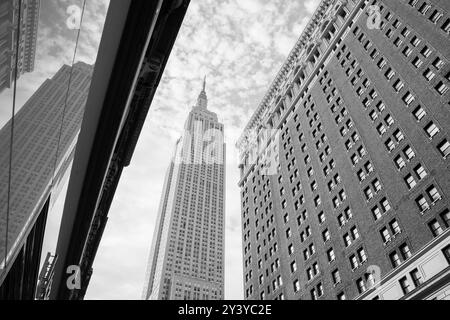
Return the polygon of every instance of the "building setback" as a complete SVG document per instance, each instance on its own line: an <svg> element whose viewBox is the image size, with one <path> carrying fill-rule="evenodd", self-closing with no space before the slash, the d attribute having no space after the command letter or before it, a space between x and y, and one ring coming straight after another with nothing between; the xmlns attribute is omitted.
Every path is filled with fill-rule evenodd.
<svg viewBox="0 0 450 320"><path fill-rule="evenodd" d="M411 299L449 299L450 265L450 218L449 207L450 185L450 94L448 88L450 84L450 2L443 0L324 0L320 4L247 126L237 144L241 150L240 179L242 216L244 276L244 295L246 299ZM255 141L254 137L274 132L273 136ZM268 163L276 170L267 170Z"/></svg>
<svg viewBox="0 0 450 320"><path fill-rule="evenodd" d="M5 260L9 264L21 247L21 243L26 237L28 231L33 227L33 223L53 189L64 175L73 157L77 139L83 117L85 104L89 90L93 66L78 61L73 66L63 65L54 76L43 83L17 113L14 118L11 176L9 180L11 120L0 131L0 266L0 272L5 266ZM10 180L10 189L7 187Z"/></svg>
<svg viewBox="0 0 450 320"><path fill-rule="evenodd" d="M167 170L152 243L143 294L143 299L164 300L192 299L197 300L218 300L224 298L224 223L225 145L223 141L223 124L219 123L217 115L207 109L207 98L204 84L196 105L191 110L185 123L184 134L176 143L174 155Z"/></svg>
<svg viewBox="0 0 450 320"><path fill-rule="evenodd" d="M17 63L17 79L21 75L27 72L32 72L34 69L35 57L40 5L40 0L3 0L0 5L0 94L5 88L10 88L14 80L14 76L16 64L16 54L20 55ZM17 35L20 35L19 47L17 51ZM21 18L18 25L19 16L19 11Z"/></svg>

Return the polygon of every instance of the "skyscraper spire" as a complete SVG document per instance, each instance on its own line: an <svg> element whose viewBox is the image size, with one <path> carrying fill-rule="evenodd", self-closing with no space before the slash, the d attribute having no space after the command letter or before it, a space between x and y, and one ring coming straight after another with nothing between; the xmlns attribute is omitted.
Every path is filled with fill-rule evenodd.
<svg viewBox="0 0 450 320"><path fill-rule="evenodd" d="M203 85L202 90L199 95L197 100L197 104L196 107L204 109L208 108L207 107L207 98L205 89L206 87L206 76L205 74L203 81Z"/></svg>

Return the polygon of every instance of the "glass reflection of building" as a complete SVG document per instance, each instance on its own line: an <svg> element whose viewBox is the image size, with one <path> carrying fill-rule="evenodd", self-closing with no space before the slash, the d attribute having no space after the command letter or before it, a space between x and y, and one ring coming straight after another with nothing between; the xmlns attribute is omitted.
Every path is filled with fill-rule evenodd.
<svg viewBox="0 0 450 320"><path fill-rule="evenodd" d="M90 84L93 67L82 62L76 62L72 67L64 64L51 79L47 79L17 113L14 118L11 176L10 180L9 207L8 224L6 225L7 214L0 211L0 265L4 263L6 253L8 262L18 249L18 245L28 229L32 226L33 221L60 178L64 175L73 157L78 133L80 129ZM10 146L11 120L0 131L0 207L3 212L7 207ZM7 249L5 253L5 240Z"/></svg>
<svg viewBox="0 0 450 320"><path fill-rule="evenodd" d="M32 72L34 68L36 49L37 34L39 18L40 0L0 0L0 93L5 89L11 87L14 80L14 76L16 63L16 54L20 55L17 63L17 79L21 75L27 72ZM20 32L18 23L19 11L21 16L20 27ZM18 50L16 44L20 44ZM20 38L17 43L18 34Z"/></svg>

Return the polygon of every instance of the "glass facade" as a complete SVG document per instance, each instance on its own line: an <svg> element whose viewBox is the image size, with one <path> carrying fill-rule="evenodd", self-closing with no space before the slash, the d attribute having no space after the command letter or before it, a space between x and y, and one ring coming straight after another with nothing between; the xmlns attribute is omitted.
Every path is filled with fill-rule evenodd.
<svg viewBox="0 0 450 320"><path fill-rule="evenodd" d="M43 251L54 251L64 201L66 185L83 117L85 104L89 93L90 82L109 4L108 0L72 0L63 2L56 0L0 0L0 285L26 240L28 235L46 202L50 199L50 205Z"/></svg>

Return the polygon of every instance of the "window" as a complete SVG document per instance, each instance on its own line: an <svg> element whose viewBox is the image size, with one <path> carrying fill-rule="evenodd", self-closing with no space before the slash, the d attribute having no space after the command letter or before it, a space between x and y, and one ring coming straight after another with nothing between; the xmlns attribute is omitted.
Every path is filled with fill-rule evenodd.
<svg viewBox="0 0 450 320"><path fill-rule="evenodd" d="M417 165L414 169L414 170L417 175L419 179L420 180L421 180L427 176L427 173L425 169L422 165L418 164L420 165Z"/></svg>
<svg viewBox="0 0 450 320"><path fill-rule="evenodd" d="M433 203L434 203L440 200L441 198L441 196L438 191L436 187L432 185L426 190L426 191L428 195L431 199Z"/></svg>
<svg viewBox="0 0 450 320"><path fill-rule="evenodd" d="M419 209L421 212L422 213L429 209L430 207L428 203L423 195L421 195L415 199L416 203L419 208Z"/></svg>
<svg viewBox="0 0 450 320"><path fill-rule="evenodd" d="M362 248L360 248L357 252L359 259L360 263L363 263L367 261L367 257L364 249Z"/></svg>
<svg viewBox="0 0 450 320"><path fill-rule="evenodd" d="M392 38L391 37L393 33L393 30L391 29L389 29L385 32L387 33L385 33L388 38Z"/></svg>
<svg viewBox="0 0 450 320"><path fill-rule="evenodd" d="M322 284L320 282L317 286L318 297L319 296L320 298L323 294L324 293Z"/></svg>
<svg viewBox="0 0 450 320"><path fill-rule="evenodd" d="M315 288L313 288L310 292L311 296L311 300L317 300L318 298L317 292Z"/></svg>
<svg viewBox="0 0 450 320"><path fill-rule="evenodd" d="M397 253L395 251L393 252L389 255L389 257L393 267L395 268L396 267L400 265L401 263L400 259Z"/></svg>
<svg viewBox="0 0 450 320"><path fill-rule="evenodd" d="M410 47L406 46L402 51L402 52L405 57L409 57L412 52L412 49Z"/></svg>
<svg viewBox="0 0 450 320"><path fill-rule="evenodd" d="M443 233L443 230L441 226L437 220L435 219L434 219L428 223L428 225L434 237L436 237Z"/></svg>
<svg viewBox="0 0 450 320"><path fill-rule="evenodd" d="M324 215L323 211L319 213L318 216L319 223L322 224L325 220L325 213Z"/></svg>
<svg viewBox="0 0 450 320"><path fill-rule="evenodd" d="M406 164L403 158L399 155L394 159L395 165L396 163L397 168L401 170L402 168L406 166Z"/></svg>
<svg viewBox="0 0 450 320"><path fill-rule="evenodd" d="M384 120L385 120L387 126L390 127L394 122L394 120L391 115L388 114L385 118Z"/></svg>
<svg viewBox="0 0 450 320"><path fill-rule="evenodd" d="M394 136L397 141L398 142L402 141L404 138L404 136L402 132L398 129L394 132Z"/></svg>
<svg viewBox="0 0 450 320"><path fill-rule="evenodd" d="M410 43L414 46L416 47L420 44L421 40L416 36L413 36L411 39Z"/></svg>
<svg viewBox="0 0 450 320"><path fill-rule="evenodd" d="M381 218L382 214L380 209L376 206L371 209L373 217L374 217L375 221Z"/></svg>
<svg viewBox="0 0 450 320"><path fill-rule="evenodd" d="M315 247L313 243L312 242L309 246L309 250L311 256L312 255L315 253Z"/></svg>
<svg viewBox="0 0 450 320"><path fill-rule="evenodd" d="M389 242L391 239L390 233L389 232L387 228L385 227L380 230L381 237L383 241L385 244Z"/></svg>
<svg viewBox="0 0 450 320"><path fill-rule="evenodd" d="M405 260L411 257L411 255L412 255L408 246L405 242L404 244L402 244L399 248L403 258Z"/></svg>
<svg viewBox="0 0 450 320"><path fill-rule="evenodd" d="M377 65L379 68L380 69L382 69L386 64L386 60L382 57L381 57L378 62Z"/></svg>
<svg viewBox="0 0 450 320"><path fill-rule="evenodd" d="M341 281L341 279L338 269L337 269L332 272L332 274L333 284L336 285L340 283Z"/></svg>
<svg viewBox="0 0 450 320"><path fill-rule="evenodd" d="M414 95L412 95L412 93L408 91L402 98L403 102L407 105L405 106L409 106L415 99Z"/></svg>
<svg viewBox="0 0 450 320"><path fill-rule="evenodd" d="M351 238L347 232L343 237L346 248L347 247L351 245Z"/></svg>
<svg viewBox="0 0 450 320"><path fill-rule="evenodd" d="M435 76L435 73L429 68L428 68L424 71L423 75L427 81L431 81Z"/></svg>
<svg viewBox="0 0 450 320"><path fill-rule="evenodd" d="M450 245L449 245L445 247L442 251L444 255L447 260L447 261L450 265Z"/></svg>
<svg viewBox="0 0 450 320"><path fill-rule="evenodd" d="M317 207L321 204L321 200L319 196L316 196L314 199L315 206Z"/></svg>
<svg viewBox="0 0 450 320"><path fill-rule="evenodd" d="M426 114L425 110L419 105L413 112L413 114L417 121L420 121Z"/></svg>
<svg viewBox="0 0 450 320"><path fill-rule="evenodd" d="M345 219L343 215L341 213L338 217L339 226L342 227L344 225L345 225L346 220Z"/></svg>
<svg viewBox="0 0 450 320"><path fill-rule="evenodd" d="M396 92L398 92L404 87L404 83L399 79L397 79L394 84L393 87Z"/></svg>
<svg viewBox="0 0 450 320"><path fill-rule="evenodd" d="M316 261L313 265L313 270L315 275L319 274L320 273L319 266L317 262Z"/></svg>
<svg viewBox="0 0 450 320"><path fill-rule="evenodd" d="M416 268L417 269L413 269L410 273L411 278L415 287L416 287L420 286L423 282L421 275L418 269Z"/></svg>
<svg viewBox="0 0 450 320"><path fill-rule="evenodd" d="M435 85L435 89L440 95L444 95L448 90L448 87L441 81L440 80L436 86Z"/></svg>
<svg viewBox="0 0 450 320"><path fill-rule="evenodd" d="M400 233L401 233L401 229L399 225L397 220L395 219L393 219L389 224L392 232L394 235L394 236Z"/></svg>
<svg viewBox="0 0 450 320"><path fill-rule="evenodd" d="M424 46L422 50L421 49L421 54L426 58L427 58L431 55L432 51L428 46Z"/></svg>
<svg viewBox="0 0 450 320"><path fill-rule="evenodd" d="M401 33L401 34L403 37L407 37L410 33L410 32L407 27L404 27Z"/></svg>
<svg viewBox="0 0 450 320"><path fill-rule="evenodd" d="M408 187L410 189L415 188L413 187L417 184L414 178L411 174L408 174L404 179L404 180Z"/></svg>
<svg viewBox="0 0 450 320"><path fill-rule="evenodd" d="M447 157L450 153L450 143L445 139L437 145L437 147L439 151L444 158L448 158Z"/></svg>
<svg viewBox="0 0 450 320"><path fill-rule="evenodd" d="M421 68L420 67L423 63L423 62L419 57L415 57L412 61L413 66L417 68Z"/></svg>
<svg viewBox="0 0 450 320"><path fill-rule="evenodd" d="M376 129L377 129L378 132L381 137L386 131L386 129L384 125L383 124L379 124Z"/></svg>
<svg viewBox="0 0 450 320"><path fill-rule="evenodd" d="M312 270L313 269L309 268L306 270L307 276L308 281L312 279L314 277L313 274Z"/></svg>
<svg viewBox="0 0 450 320"><path fill-rule="evenodd" d="M429 19L432 23L436 23L440 20L439 19L444 15L437 10L434 10L432 14L430 15Z"/></svg>
<svg viewBox="0 0 450 320"><path fill-rule="evenodd" d="M425 15L428 10L430 9L431 5L429 5L426 1L419 7L418 11L422 14Z"/></svg>
<svg viewBox="0 0 450 320"><path fill-rule="evenodd" d="M361 278L358 279L356 285L357 283L358 292L361 294L365 292L366 290L365 281Z"/></svg>
<svg viewBox="0 0 450 320"><path fill-rule="evenodd" d="M410 160L414 158L415 157L415 153L414 152L410 146L406 146L403 150L404 153L407 159Z"/></svg>
<svg viewBox="0 0 450 320"><path fill-rule="evenodd" d="M395 149L395 145L394 141L390 138L388 138L385 143L385 145L388 151L390 152L394 150Z"/></svg>
<svg viewBox="0 0 450 320"><path fill-rule="evenodd" d="M354 254L349 257L351 269L354 270L357 268L358 268L358 261L355 255Z"/></svg>
<svg viewBox="0 0 450 320"><path fill-rule="evenodd" d="M328 229L327 229L322 233L323 239L324 243L325 242L329 240L330 240L330 233Z"/></svg>
<svg viewBox="0 0 450 320"><path fill-rule="evenodd" d="M447 33L450 33L450 19L447 19L441 27L442 30Z"/></svg>
<svg viewBox="0 0 450 320"><path fill-rule="evenodd" d="M395 75L395 71L391 68L389 67L384 74L387 79L390 80L391 80L394 75Z"/></svg>
<svg viewBox="0 0 450 320"><path fill-rule="evenodd" d="M409 282L406 276L403 276L399 281L401 287L403 292L405 295L409 293L411 291L410 287Z"/></svg>
<svg viewBox="0 0 450 320"><path fill-rule="evenodd" d="M441 219L444 221L445 225L447 228L450 227L450 213L449 209L444 209L446 210L443 210L440 214Z"/></svg>
<svg viewBox="0 0 450 320"><path fill-rule="evenodd" d="M292 244L291 243L288 247L288 251L289 255L293 254L294 250L294 248Z"/></svg>
<svg viewBox="0 0 450 320"><path fill-rule="evenodd" d="M300 284L298 280L296 280L293 282L294 292L296 293L300 291Z"/></svg>
<svg viewBox="0 0 450 320"><path fill-rule="evenodd" d="M364 189L364 193L367 201L368 200L369 200L373 198L373 193L371 188L369 187L368 187Z"/></svg>
<svg viewBox="0 0 450 320"><path fill-rule="evenodd" d="M289 227L286 231L286 237L288 240L291 236L291 231Z"/></svg>
<svg viewBox="0 0 450 320"><path fill-rule="evenodd" d="M366 273L365 275L367 285L368 283L368 288L372 288L375 284L375 278L373 274L374 273Z"/></svg>
<svg viewBox="0 0 450 320"><path fill-rule="evenodd" d="M305 249L303 252L303 254L304 260L308 260L310 256L310 254L308 250L309 249Z"/></svg>
<svg viewBox="0 0 450 320"><path fill-rule="evenodd" d="M444 63L443 60L438 57L436 58L435 59L432 64L437 70L439 70L443 67Z"/></svg>
<svg viewBox="0 0 450 320"><path fill-rule="evenodd" d="M332 262L335 260L335 254L333 249L331 247L327 252L328 261L331 263Z"/></svg>
<svg viewBox="0 0 450 320"><path fill-rule="evenodd" d="M383 198L380 203L382 207L384 212L386 212L390 210L391 208L391 207L387 199L385 198Z"/></svg>

